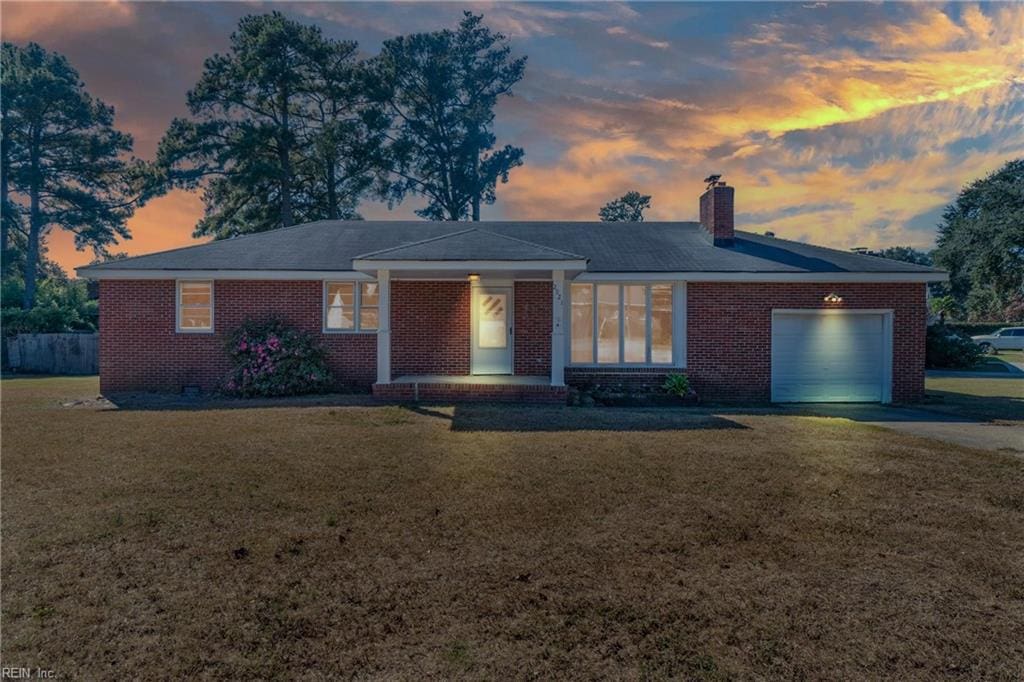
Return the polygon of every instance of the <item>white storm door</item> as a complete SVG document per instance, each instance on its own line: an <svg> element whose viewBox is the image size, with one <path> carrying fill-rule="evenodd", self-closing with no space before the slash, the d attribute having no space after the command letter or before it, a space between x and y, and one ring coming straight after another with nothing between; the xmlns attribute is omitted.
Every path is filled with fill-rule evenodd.
<svg viewBox="0 0 1024 682"><path fill-rule="evenodd" d="M507 287L477 286L473 288L471 321L472 327L472 337L471 370L473 374L512 374L512 289Z"/></svg>

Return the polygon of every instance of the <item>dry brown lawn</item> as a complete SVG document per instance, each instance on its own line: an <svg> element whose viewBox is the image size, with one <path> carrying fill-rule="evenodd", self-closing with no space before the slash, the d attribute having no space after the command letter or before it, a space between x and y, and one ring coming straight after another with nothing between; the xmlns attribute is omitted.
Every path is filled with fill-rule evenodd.
<svg viewBox="0 0 1024 682"><path fill-rule="evenodd" d="M981 420L1003 422L1013 424L1024 424L1024 379L1007 378L1003 377L987 378L974 376L962 377L944 375L928 377L926 381L927 409Z"/></svg>
<svg viewBox="0 0 1024 682"><path fill-rule="evenodd" d="M204 410L106 410L60 403L96 392L95 379L18 379L3 381L2 562L3 665L40 666L73 678L399 678L589 678L1020 679L1024 673L1024 464L1020 459L929 442L839 419L732 413L488 407L292 407Z"/></svg>

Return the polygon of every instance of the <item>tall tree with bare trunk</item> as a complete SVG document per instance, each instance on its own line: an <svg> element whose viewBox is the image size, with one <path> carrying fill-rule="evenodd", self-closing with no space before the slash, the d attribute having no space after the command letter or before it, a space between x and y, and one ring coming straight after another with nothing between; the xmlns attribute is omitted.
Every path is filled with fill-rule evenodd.
<svg viewBox="0 0 1024 682"><path fill-rule="evenodd" d="M22 308L34 306L43 244L53 227L73 232L77 248L91 248L99 255L120 238L131 238L125 222L154 187L147 165L128 156L132 148L132 137L114 128L114 109L90 95L67 59L34 43L23 46L3 43L1 73L3 94L2 121L3 209L3 244L6 257L12 241L12 230L22 231L24 240Z"/></svg>

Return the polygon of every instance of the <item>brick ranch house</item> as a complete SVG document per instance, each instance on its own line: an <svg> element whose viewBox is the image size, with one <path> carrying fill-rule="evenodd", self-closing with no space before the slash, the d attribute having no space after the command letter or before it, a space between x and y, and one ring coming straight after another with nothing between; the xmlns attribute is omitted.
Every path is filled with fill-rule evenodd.
<svg viewBox="0 0 1024 682"><path fill-rule="evenodd" d="M668 373L685 373L703 398L713 400L799 402L804 401L911 402L923 397L927 283L947 278L935 269L734 230L734 189L719 181L700 196L700 223L487 222L483 223L324 221L81 268L78 275L100 281L100 379L102 392L214 390L229 368L223 338L246 318L276 316L317 335L328 352L332 372L339 382L388 398L564 401L568 385L593 383L658 387Z"/></svg>

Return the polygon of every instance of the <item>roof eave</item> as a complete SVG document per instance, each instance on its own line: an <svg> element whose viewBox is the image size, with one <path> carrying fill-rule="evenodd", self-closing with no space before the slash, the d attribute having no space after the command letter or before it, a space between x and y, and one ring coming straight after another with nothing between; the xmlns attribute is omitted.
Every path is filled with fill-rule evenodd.
<svg viewBox="0 0 1024 682"><path fill-rule="evenodd" d="M680 271L644 272L597 271L589 270L578 275L574 281L582 282L615 281L674 281L697 282L757 282L848 283L928 283L949 281L948 273L939 271L933 272L854 272L846 271L836 272L778 271L774 272L758 271Z"/></svg>
<svg viewBox="0 0 1024 682"><path fill-rule="evenodd" d="M101 280L166 280L189 279L250 280L321 280L325 279L346 280L374 280L373 276L348 269L330 270L286 270L264 269L169 269L117 268L90 266L76 269L76 274L84 279Z"/></svg>

